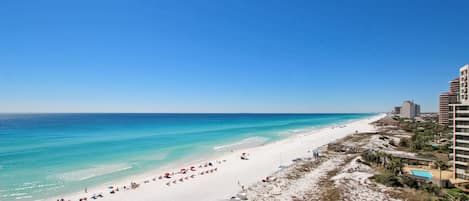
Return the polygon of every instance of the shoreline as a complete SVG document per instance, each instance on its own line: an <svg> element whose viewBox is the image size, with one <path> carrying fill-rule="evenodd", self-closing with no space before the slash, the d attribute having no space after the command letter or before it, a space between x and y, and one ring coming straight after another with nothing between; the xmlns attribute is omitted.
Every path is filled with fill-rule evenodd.
<svg viewBox="0 0 469 201"><path fill-rule="evenodd" d="M78 200L84 197L90 197L94 194L98 195L102 192L103 198L98 198L98 200L153 200L156 198L166 200L214 200L227 199L241 190L241 186L248 186L279 170L279 166L290 165L292 159L302 157L311 156L308 152L320 146L354 133L358 129L360 132L373 130L373 128L368 124L383 117L385 114L378 114L373 116L341 123L342 127L335 124L310 130L293 135L277 141L252 147L238 149L231 151L215 152L201 157L189 163L185 160L179 160L155 169L114 181L108 182L102 184L88 189L88 193L83 192L76 192L68 194L63 197L66 200ZM197 170L186 175L180 174L176 174L174 179L157 179L158 176L164 174L164 170L178 170L178 168L195 165ZM212 161L213 165L211 170L218 169L209 175L200 175L200 171L206 167L199 168L199 165L205 163L202 161ZM130 182L140 183L140 187L133 190L123 190L121 187L125 185L129 186ZM111 191L107 186L116 186L121 189L115 194L108 193ZM239 157L243 153L249 153L250 160L242 161ZM189 176L195 174L194 178L184 179L181 181L177 180ZM214 186L221 187L216 192L210 191ZM56 200L59 198L47 198L46 200ZM172 183L176 179L176 184ZM167 182L171 182L168 187ZM335 136L327 136L331 134Z"/></svg>

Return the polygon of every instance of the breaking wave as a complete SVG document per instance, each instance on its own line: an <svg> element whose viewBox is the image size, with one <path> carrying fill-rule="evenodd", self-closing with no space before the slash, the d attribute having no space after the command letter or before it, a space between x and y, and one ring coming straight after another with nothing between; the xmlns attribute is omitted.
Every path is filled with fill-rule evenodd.
<svg viewBox="0 0 469 201"><path fill-rule="evenodd" d="M214 150L217 151L223 151L239 149L253 147L258 146L263 144L269 140L268 138L264 137L254 136L256 137L251 137L247 138L235 143L218 146L213 147Z"/></svg>
<svg viewBox="0 0 469 201"><path fill-rule="evenodd" d="M70 181L80 181L100 176L109 174L126 170L132 168L132 166L128 164L117 164L113 165L109 165L97 166L92 168L79 170L77 171L68 172L60 174L58 176L61 180Z"/></svg>

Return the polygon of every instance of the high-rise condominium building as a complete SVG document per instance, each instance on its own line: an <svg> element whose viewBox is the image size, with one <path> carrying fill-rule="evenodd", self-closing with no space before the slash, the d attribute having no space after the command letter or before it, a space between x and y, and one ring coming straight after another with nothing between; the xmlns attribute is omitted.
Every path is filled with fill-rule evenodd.
<svg viewBox="0 0 469 201"><path fill-rule="evenodd" d="M420 115L420 105L416 104L412 101L404 101L401 107L399 116L403 118L405 118L414 119L415 117Z"/></svg>
<svg viewBox="0 0 469 201"><path fill-rule="evenodd" d="M457 94L455 95L459 94L460 90L460 78L458 78L460 77L456 78L451 81L450 82L450 91L448 91L452 94Z"/></svg>
<svg viewBox="0 0 469 201"><path fill-rule="evenodd" d="M469 65L465 65L460 68L459 87L459 94L458 94L460 103L452 104L449 105L449 117L448 115L449 126L453 131L453 153L449 155L452 157L452 161L454 177L464 179L469 179L469 172L466 172L468 168L469 156L469 95L467 79L468 75ZM451 89L454 90L456 87Z"/></svg>
<svg viewBox="0 0 469 201"><path fill-rule="evenodd" d="M456 104L457 102L457 96L458 95L447 92L448 93L444 93L440 94L439 101L439 124L442 125L447 126L449 122L449 110L450 104Z"/></svg>
<svg viewBox="0 0 469 201"><path fill-rule="evenodd" d="M399 115L401 110L401 107L400 106L396 106L395 108L394 106L392 113L396 115Z"/></svg>
<svg viewBox="0 0 469 201"><path fill-rule="evenodd" d="M442 93L439 98L439 124L442 125L447 126L449 122L448 120L449 116L448 111L449 113L449 110L450 104L454 104L459 103L459 96L458 96L460 92L460 84L459 77L455 79L454 79L449 82L450 90L449 92Z"/></svg>

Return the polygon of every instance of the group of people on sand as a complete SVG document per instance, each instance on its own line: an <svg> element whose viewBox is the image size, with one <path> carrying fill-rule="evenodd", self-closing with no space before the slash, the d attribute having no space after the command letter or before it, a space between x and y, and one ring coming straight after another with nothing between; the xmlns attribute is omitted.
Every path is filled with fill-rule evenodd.
<svg viewBox="0 0 469 201"><path fill-rule="evenodd" d="M183 182L187 180L195 178L196 176L207 175L218 171L218 167L215 167L215 163L220 164L227 162L226 160L218 160L214 162L207 162L203 164L196 166L191 166L187 168L181 168L179 171L170 173L168 172L158 177L159 180L166 179L170 179L178 175L183 175L183 177L167 182L166 185L170 187L171 183L175 184L178 182ZM102 193L97 194L93 194L93 196L80 198L79 197L78 201L85 201L93 199L103 198L104 197ZM124 190L133 190L139 188L140 184L135 182L131 182L129 186L125 185L121 188ZM119 187L109 186L110 191L108 192L111 194L115 194L120 191ZM142 184L146 184L150 183L150 180L144 180ZM156 177L151 180L156 183L157 179ZM88 194L88 189L85 187L85 193ZM65 201L63 198L61 199L57 199L57 201Z"/></svg>
<svg viewBox="0 0 469 201"><path fill-rule="evenodd" d="M240 160L249 160L248 156L250 155L247 153L242 153L240 158L242 159Z"/></svg>
<svg viewBox="0 0 469 201"><path fill-rule="evenodd" d="M171 181L167 182L166 185L170 187L171 183L175 184L179 182L183 182L187 180L195 178L197 176L199 176L212 173L218 171L218 167L214 167L214 163L210 162L207 162L207 163L199 165L198 167L199 169L210 168L209 170L204 170L198 173L194 173L189 176L182 177L178 179ZM160 176L159 179L170 179L177 174L189 175L189 172L193 172L197 171L197 170L195 166L191 166L190 168L182 168L179 172L175 173L174 172L170 173L165 173L165 175L164 176ZM216 161L217 164L220 164L226 162L226 160L219 160L221 161Z"/></svg>
<svg viewBox="0 0 469 201"><path fill-rule="evenodd" d="M210 174L215 172L219 170L218 169L217 167L213 168L209 169L211 170L204 170L200 172L197 174L192 174L189 176L182 177L178 179L176 179L172 181L167 182L166 185L169 186L171 185L171 183L175 184L179 182L183 182L187 180L195 178L197 175L202 176L200 175ZM166 176L163 178L170 179L171 179L171 176ZM187 172L180 172L183 174L187 174ZM196 171L194 168L192 171ZM210 166L212 166L211 164ZM162 178L161 176L160 178Z"/></svg>
<svg viewBox="0 0 469 201"><path fill-rule="evenodd" d="M314 159L318 159L320 156L319 151L317 150L313 150L313 155Z"/></svg>
<svg viewBox="0 0 469 201"><path fill-rule="evenodd" d="M272 176L268 176L264 179L262 179L262 182L270 182L275 181L278 179L276 177Z"/></svg>

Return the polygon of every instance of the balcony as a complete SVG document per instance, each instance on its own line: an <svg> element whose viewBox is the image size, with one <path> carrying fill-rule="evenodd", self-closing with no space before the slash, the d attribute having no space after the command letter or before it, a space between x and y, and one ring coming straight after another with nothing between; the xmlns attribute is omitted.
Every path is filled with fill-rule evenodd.
<svg viewBox="0 0 469 201"><path fill-rule="evenodd" d="M462 158L469 159L469 155L456 154L456 157ZM451 154L448 154L448 156L451 160L453 157L453 153L449 153Z"/></svg>
<svg viewBox="0 0 469 201"><path fill-rule="evenodd" d="M453 162L456 164L466 166L468 166L468 163L467 162L459 161L455 161L455 162L451 160L452 161L450 161L447 163L453 164Z"/></svg>
<svg viewBox="0 0 469 201"><path fill-rule="evenodd" d="M459 121L469 121L469 117L456 117L456 120Z"/></svg>
<svg viewBox="0 0 469 201"><path fill-rule="evenodd" d="M469 147L465 147L457 146L454 148L457 150L469 151Z"/></svg>
<svg viewBox="0 0 469 201"><path fill-rule="evenodd" d="M466 143L469 144L469 140L456 139L456 142L462 143ZM468 148L469 148L469 147L468 146Z"/></svg>
<svg viewBox="0 0 469 201"><path fill-rule="evenodd" d="M455 135L465 136L469 136L469 133L460 132L456 132Z"/></svg>

